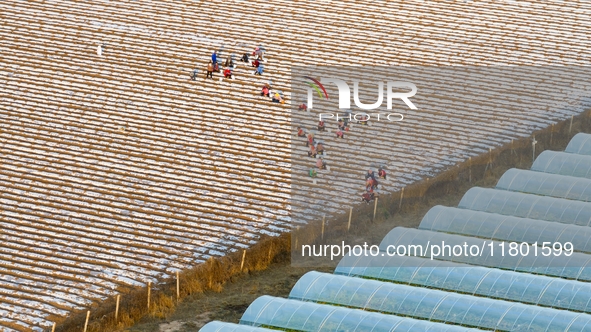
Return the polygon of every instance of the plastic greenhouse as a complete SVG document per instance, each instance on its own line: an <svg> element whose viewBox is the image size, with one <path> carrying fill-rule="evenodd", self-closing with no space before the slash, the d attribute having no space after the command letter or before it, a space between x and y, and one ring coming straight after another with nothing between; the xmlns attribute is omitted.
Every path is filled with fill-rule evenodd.
<svg viewBox="0 0 591 332"><path fill-rule="evenodd" d="M481 238L533 243L537 243L541 246L543 242L553 243L558 242L563 244L568 242L572 243L574 250L580 252L591 253L591 227L573 225L529 219L471 210L440 206L435 206L429 210L420 223L419 229L456 234L468 235Z"/></svg>
<svg viewBox="0 0 591 332"><path fill-rule="evenodd" d="M203 332L270 332L274 331L274 330L246 325L242 325L217 321L212 321L204 326L198 331Z"/></svg>
<svg viewBox="0 0 591 332"><path fill-rule="evenodd" d="M309 272L301 278L292 290L289 297L293 299L317 302L362 309L447 323L488 329L512 331L518 330L531 331L591 331L591 315L535 306L512 302L410 286L316 272Z"/></svg>
<svg viewBox="0 0 591 332"><path fill-rule="evenodd" d="M591 155L583 155L552 151L544 151L537 157L530 170L541 172L564 175L587 178L591 178Z"/></svg>
<svg viewBox="0 0 591 332"><path fill-rule="evenodd" d="M558 198L493 189L474 187L467 191L462 198L458 206L460 208L514 216L523 218L527 218L558 222L583 226L591 226L591 204L578 201Z"/></svg>
<svg viewBox="0 0 591 332"><path fill-rule="evenodd" d="M447 332L458 331L476 331L462 327L397 316L346 308L267 296L261 296L250 305L240 320L240 324L300 331L354 331L367 332L390 331L443 331Z"/></svg>
<svg viewBox="0 0 591 332"><path fill-rule="evenodd" d="M435 256L434 259L512 270L558 277L583 281L591 281L591 255L575 252L568 256L564 255L556 256L540 256L539 251L537 256L532 248L527 255L509 255L507 250L503 256L501 252L501 241L479 239L472 237L400 227L396 227L388 233L379 245L380 250L386 252L397 251L392 249L399 246L403 248L414 248L421 247L425 249L421 256L426 257L431 257L430 249L434 245L463 246L465 243L467 247L477 246L484 249L480 255L452 255L447 250L445 256ZM409 249L406 255L415 253ZM490 246L494 250L491 255Z"/></svg>
<svg viewBox="0 0 591 332"><path fill-rule="evenodd" d="M496 188L513 191L529 193L554 197L563 198L588 202L591 201L591 180L587 179L562 175L551 174L513 168L506 171L497 184Z"/></svg>
<svg viewBox="0 0 591 332"><path fill-rule="evenodd" d="M591 155L591 135L589 134L579 133L574 136L569 143L565 151L566 152L576 154Z"/></svg>
<svg viewBox="0 0 591 332"><path fill-rule="evenodd" d="M338 275L364 277L362 278L394 282L481 296L556 308L591 313L591 283L544 276L450 262L431 260L427 258L404 256L379 256L369 258L352 256L345 256L339 263L334 273Z"/></svg>

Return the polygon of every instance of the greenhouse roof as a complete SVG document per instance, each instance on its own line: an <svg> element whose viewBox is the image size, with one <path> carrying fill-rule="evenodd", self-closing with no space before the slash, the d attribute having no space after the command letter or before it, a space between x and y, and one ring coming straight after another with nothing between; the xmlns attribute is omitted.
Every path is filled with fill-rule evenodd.
<svg viewBox="0 0 591 332"><path fill-rule="evenodd" d="M591 155L591 134L577 133L571 140L564 152L572 153L576 154Z"/></svg>
<svg viewBox="0 0 591 332"><path fill-rule="evenodd" d="M553 242L570 243L575 251L591 253L591 227L580 226L504 215L442 206L435 206L429 210L420 223L419 229L455 234L468 235L481 238L522 242L532 243L530 244L548 242L551 246Z"/></svg>
<svg viewBox="0 0 591 332"><path fill-rule="evenodd" d="M443 261L434 261L426 258L407 256L395 256L379 255L374 257L367 257L345 256L339 263L334 272L335 274L356 277L406 284L486 297L576 311L591 313L591 283L577 281L532 274Z"/></svg>
<svg viewBox="0 0 591 332"><path fill-rule="evenodd" d="M250 305L240 320L240 324L256 326L261 326L300 331L350 331L369 332L392 331L443 331L447 332L460 331L472 331L463 327L409 318L335 306L319 304L308 302L265 296L261 296Z"/></svg>
<svg viewBox="0 0 591 332"><path fill-rule="evenodd" d="M428 320L487 329L513 331L517 330L534 331L550 330L555 331L591 331L591 315L547 308L538 306L436 290L425 288L316 272L309 272L300 279L293 288L289 296L290 298L304 301L310 301L355 308Z"/></svg>
<svg viewBox="0 0 591 332"><path fill-rule="evenodd" d="M518 271L565 278L583 281L591 281L591 255L575 252L567 256L568 252L564 252L559 256L541 256L542 249L537 246L527 246L529 251L525 254L525 249L518 246L517 250L524 250L524 256L518 253L514 256L510 255L508 245L503 241L485 240L467 236L456 235L402 227L396 227L388 233L379 245L380 249L385 252L396 252L400 248L407 250L407 253L399 252L400 256L410 254L425 257L431 257L435 259ZM463 247L465 244L468 248L477 247L481 250L479 255L454 255L451 249L455 246ZM434 245L442 247L444 243L449 250L445 249L437 255ZM421 248L424 252L418 252Z"/></svg>
<svg viewBox="0 0 591 332"><path fill-rule="evenodd" d="M497 184L496 188L505 190L529 193L554 197L563 198L588 202L591 201L591 179L585 179L577 177L544 173L526 170L522 170L513 168L506 171Z"/></svg>
<svg viewBox="0 0 591 332"><path fill-rule="evenodd" d="M586 178L591 178L591 155L584 155L552 151L543 151L536 159L531 168L532 171L571 176Z"/></svg>
<svg viewBox="0 0 591 332"><path fill-rule="evenodd" d="M202 327L199 331L204 332L269 332L274 331L266 328L254 327L253 326L236 324L217 321L212 321Z"/></svg>
<svg viewBox="0 0 591 332"><path fill-rule="evenodd" d="M517 217L535 219L558 222L583 226L591 226L591 205L586 202L522 193L508 191L489 188L474 187L468 190L458 205L459 208L509 215Z"/></svg>

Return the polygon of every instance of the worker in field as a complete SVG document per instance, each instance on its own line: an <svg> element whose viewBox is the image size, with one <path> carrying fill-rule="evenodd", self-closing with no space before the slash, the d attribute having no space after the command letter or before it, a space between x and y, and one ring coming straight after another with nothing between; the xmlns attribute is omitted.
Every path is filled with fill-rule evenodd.
<svg viewBox="0 0 591 332"><path fill-rule="evenodd" d="M350 130L349 125L349 120L348 118L344 118L344 124L343 122L344 127L344 131L348 131Z"/></svg>
<svg viewBox="0 0 591 332"><path fill-rule="evenodd" d="M226 68L223 73L225 78L232 78L232 72L230 68L231 67L226 67Z"/></svg>
<svg viewBox="0 0 591 332"><path fill-rule="evenodd" d="M300 137L305 137L306 135L304 131L301 127L297 127L297 136Z"/></svg>
<svg viewBox="0 0 591 332"><path fill-rule="evenodd" d="M268 84L266 82L261 91L261 96L270 97L270 88Z"/></svg>
<svg viewBox="0 0 591 332"><path fill-rule="evenodd" d="M281 98L281 95L277 92L275 92L272 97L272 101L275 102L280 102Z"/></svg>
<svg viewBox="0 0 591 332"><path fill-rule="evenodd" d="M318 131L324 131L326 130L325 126L325 122L323 120L319 120L318 125Z"/></svg>
<svg viewBox="0 0 591 332"><path fill-rule="evenodd" d="M211 60L214 65L217 64L217 51L215 51L212 53Z"/></svg>
<svg viewBox="0 0 591 332"><path fill-rule="evenodd" d="M374 178L368 178L366 181L366 190L372 189L371 190L379 188L378 187L378 181Z"/></svg>
<svg viewBox="0 0 591 332"><path fill-rule="evenodd" d="M224 66L225 67L234 67L234 65L233 60L231 55L229 55L226 60Z"/></svg>
<svg viewBox="0 0 591 332"><path fill-rule="evenodd" d="M317 177L317 171L313 168L312 167L309 171L309 173L308 173L310 177L315 178L313 177Z"/></svg>
<svg viewBox="0 0 591 332"><path fill-rule="evenodd" d="M324 153L324 147L322 143L318 142L316 145L316 150L317 154L323 155Z"/></svg>
<svg viewBox="0 0 591 332"><path fill-rule="evenodd" d="M339 127L336 131L336 137L339 138L344 138L344 133Z"/></svg>
<svg viewBox="0 0 591 332"><path fill-rule="evenodd" d="M367 204L375 199L375 195L372 189L368 190L364 193L362 195L362 201L366 203Z"/></svg>
<svg viewBox="0 0 591 332"><path fill-rule="evenodd" d="M212 78L213 80L213 71L214 69L212 61L210 61L207 66L207 71L206 78Z"/></svg>
<svg viewBox="0 0 591 332"><path fill-rule="evenodd" d="M308 156L311 157L316 158L316 152L317 154L315 146L312 144L313 145L309 145L309 149L310 148L308 152Z"/></svg>
<svg viewBox="0 0 591 332"><path fill-rule="evenodd" d="M310 132L307 136L307 141L306 146L313 145L314 145L314 135L311 133Z"/></svg>
<svg viewBox="0 0 591 332"><path fill-rule="evenodd" d="M272 98L272 102L283 103L284 103L283 98L279 92L275 92Z"/></svg>
<svg viewBox="0 0 591 332"><path fill-rule="evenodd" d="M316 163L316 167L319 169L326 169L326 164L322 158L323 157L321 157L317 159Z"/></svg>
<svg viewBox="0 0 591 332"><path fill-rule="evenodd" d="M252 55L257 57L255 58L262 61L264 61L263 54L264 53L262 49L259 48L261 47L256 47L252 54Z"/></svg>
<svg viewBox="0 0 591 332"><path fill-rule="evenodd" d="M381 166L380 166L378 170L378 177L380 178L384 178L382 179L386 180L386 175L387 177L385 169Z"/></svg>
<svg viewBox="0 0 591 332"><path fill-rule="evenodd" d="M259 64L259 65L256 69L254 73L255 75L259 74L257 75L262 75L264 70L263 66Z"/></svg>
<svg viewBox="0 0 591 332"><path fill-rule="evenodd" d="M198 69L194 69L191 74L191 80L196 80L198 72Z"/></svg>
<svg viewBox="0 0 591 332"><path fill-rule="evenodd" d="M368 123L369 118L367 114L363 114L358 121L361 125L367 125Z"/></svg>

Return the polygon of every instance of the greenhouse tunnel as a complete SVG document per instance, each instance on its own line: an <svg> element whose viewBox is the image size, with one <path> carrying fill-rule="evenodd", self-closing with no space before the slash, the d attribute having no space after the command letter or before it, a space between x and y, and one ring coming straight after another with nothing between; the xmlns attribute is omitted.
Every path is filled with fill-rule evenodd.
<svg viewBox="0 0 591 332"><path fill-rule="evenodd" d="M432 260L425 258L406 256L379 256L367 257L344 256L336 268L333 274L355 277L412 285L486 297L575 311L591 313L591 283L531 274L452 262Z"/></svg>
<svg viewBox="0 0 591 332"><path fill-rule="evenodd" d="M245 325L236 324L217 321L212 321L203 326L199 331L202 332L268 332L277 331L270 329Z"/></svg>
<svg viewBox="0 0 591 332"><path fill-rule="evenodd" d="M591 134L578 133L571 139L568 145L565 150L565 152L576 154L587 155L591 155Z"/></svg>
<svg viewBox="0 0 591 332"><path fill-rule="evenodd" d="M513 168L506 171L497 183L496 189L498 189L542 195L560 198L563 198L587 202L591 201L591 180L569 176L544 173Z"/></svg>
<svg viewBox="0 0 591 332"><path fill-rule="evenodd" d="M570 329L576 331L591 331L591 315L566 311L519 303L411 286L317 272L309 272L302 277L293 288L289 296L291 299L316 302L347 307L351 307L383 313L480 328L494 330L513 331L517 330L550 331L565 331Z"/></svg>
<svg viewBox="0 0 591 332"><path fill-rule="evenodd" d="M444 243L452 247L456 245L463 246L465 242L468 247L475 246L484 248L481 255L454 255L447 253L433 258L435 259L505 269L565 278L582 281L591 281L591 255L575 252L568 256L564 254L560 256L543 256L535 255L532 249L528 255L521 256L501 255L499 251L503 242L492 240L486 240L494 250L491 256L488 244L483 246L485 240L472 237L400 227L396 227L387 234L379 245L380 250L385 252L392 251L392 247L388 246L407 248L426 248L420 257L430 257L429 246ZM498 255L493 255L495 250Z"/></svg>
<svg viewBox="0 0 591 332"><path fill-rule="evenodd" d="M264 295L258 298L249 306L240 320L240 324L299 331L355 331L364 332L409 331L440 331L444 332L479 331L475 329L471 329L458 326L378 313L314 303L273 297Z"/></svg>
<svg viewBox="0 0 591 332"><path fill-rule="evenodd" d="M434 231L453 234L468 235L480 238L521 242L541 245L545 242L552 243L556 242L567 243L572 243L575 252L591 253L591 227L572 225L503 215L478 211L473 211L451 207L435 206L428 211L419 225L419 229Z"/></svg>
<svg viewBox="0 0 591 332"><path fill-rule="evenodd" d="M480 211L524 218L558 222L583 226L591 226L591 204L584 202L566 199L558 198L487 188L474 187L468 190L459 203L458 207L463 209Z"/></svg>
<svg viewBox="0 0 591 332"><path fill-rule="evenodd" d="M581 155L547 150L541 153L535 160L531 168L532 171L555 174L579 177L584 178L591 179L591 155Z"/></svg>

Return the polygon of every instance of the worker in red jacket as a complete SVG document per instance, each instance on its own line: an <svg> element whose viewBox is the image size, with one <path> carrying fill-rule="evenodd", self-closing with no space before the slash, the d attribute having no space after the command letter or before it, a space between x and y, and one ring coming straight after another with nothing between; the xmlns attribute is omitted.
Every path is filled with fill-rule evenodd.
<svg viewBox="0 0 591 332"><path fill-rule="evenodd" d="M318 131L325 131L325 122L323 120L319 120L318 125Z"/></svg>
<svg viewBox="0 0 591 332"><path fill-rule="evenodd" d="M223 73L225 78L231 78L232 74L232 72L228 66L224 71Z"/></svg>
<svg viewBox="0 0 591 332"><path fill-rule="evenodd" d="M297 132L297 136L300 137L305 137L306 135L304 131L301 127L298 127L297 130L298 130Z"/></svg>
<svg viewBox="0 0 591 332"><path fill-rule="evenodd" d="M311 133L309 133L307 139L306 147L307 146L314 145L314 135Z"/></svg>
<svg viewBox="0 0 591 332"><path fill-rule="evenodd" d="M387 175L386 172L384 168L380 167L378 170L378 177L381 178L387 179L386 178Z"/></svg>
<svg viewBox="0 0 591 332"><path fill-rule="evenodd" d="M270 92L268 84L265 84L262 89L261 92L261 96L270 97Z"/></svg>

